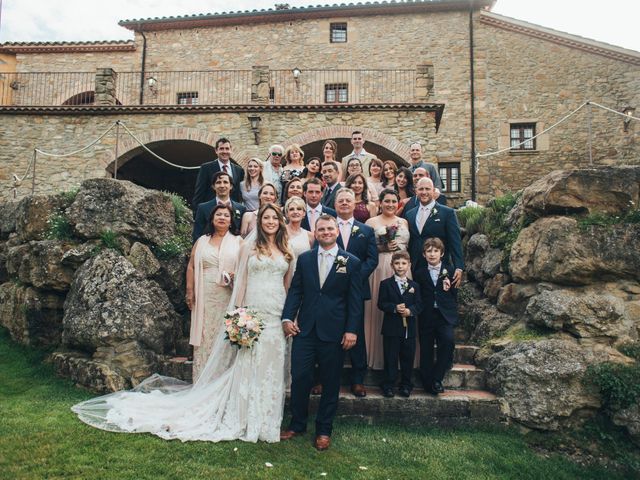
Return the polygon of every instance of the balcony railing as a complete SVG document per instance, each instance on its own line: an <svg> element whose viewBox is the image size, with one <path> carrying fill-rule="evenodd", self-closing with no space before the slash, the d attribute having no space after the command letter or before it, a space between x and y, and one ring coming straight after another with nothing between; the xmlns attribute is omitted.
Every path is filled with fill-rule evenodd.
<svg viewBox="0 0 640 480"><path fill-rule="evenodd" d="M426 77L418 70L407 69L385 70L381 69L359 70L270 70L264 67L255 67L251 70L180 71L115 72L110 69L101 69L96 72L64 72L0 73L0 105L5 106L114 105L132 106L139 105L250 105L263 104L286 105L359 104L411 103L426 100Z"/></svg>

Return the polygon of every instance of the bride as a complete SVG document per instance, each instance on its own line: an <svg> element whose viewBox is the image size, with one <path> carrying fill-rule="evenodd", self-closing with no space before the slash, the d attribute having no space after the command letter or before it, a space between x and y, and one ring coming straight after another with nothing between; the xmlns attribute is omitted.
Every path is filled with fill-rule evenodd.
<svg viewBox="0 0 640 480"><path fill-rule="evenodd" d="M250 349L233 347L222 333L216 340L210 356L196 383L191 386L181 381L155 374L130 391L118 392L83 402L71 407L81 420L90 425L105 430L121 432L149 432L165 439L218 441L231 440L278 442L283 413L285 393L285 359L286 345L280 318L294 262L293 255L288 246L287 231L281 211L274 204L264 204L259 211L255 237L244 244L242 248L229 310L239 306L246 306L256 311L266 324L256 344Z"/></svg>

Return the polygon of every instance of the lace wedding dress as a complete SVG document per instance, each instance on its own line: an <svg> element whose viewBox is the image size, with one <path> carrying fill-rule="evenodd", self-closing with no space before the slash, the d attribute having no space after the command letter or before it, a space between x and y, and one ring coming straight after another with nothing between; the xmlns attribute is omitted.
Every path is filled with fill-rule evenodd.
<svg viewBox="0 0 640 480"><path fill-rule="evenodd" d="M283 413L285 392L285 360L286 344L281 325L281 312L285 300L284 277L290 267L284 257L271 257L248 256L245 300L243 304L257 311L266 325L256 344L250 349L237 349L220 335L214 345L211 356L196 383L192 386L178 380L155 375L147 379L131 391L118 392L77 404L72 409L85 423L104 430L123 432L149 432L165 439L218 441L231 440L278 442Z"/></svg>

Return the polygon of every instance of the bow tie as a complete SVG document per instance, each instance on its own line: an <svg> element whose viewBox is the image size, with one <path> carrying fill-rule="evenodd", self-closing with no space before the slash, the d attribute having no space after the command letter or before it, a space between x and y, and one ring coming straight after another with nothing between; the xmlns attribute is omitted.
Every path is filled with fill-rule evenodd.
<svg viewBox="0 0 640 480"><path fill-rule="evenodd" d="M434 271L439 273L440 272L440 268L438 265L437 267L431 266L429 264L428 269L430 271Z"/></svg>

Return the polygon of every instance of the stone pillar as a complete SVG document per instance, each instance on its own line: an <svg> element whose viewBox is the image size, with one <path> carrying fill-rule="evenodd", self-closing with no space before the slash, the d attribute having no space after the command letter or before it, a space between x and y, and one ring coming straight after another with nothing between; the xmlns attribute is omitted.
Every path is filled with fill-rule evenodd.
<svg viewBox="0 0 640 480"><path fill-rule="evenodd" d="M251 100L253 104L269 104L270 80L270 72L268 66L252 66L252 73Z"/></svg>
<svg viewBox="0 0 640 480"><path fill-rule="evenodd" d="M96 72L95 83L95 105L107 106L116 105L116 85L117 73L111 68L98 68Z"/></svg>
<svg viewBox="0 0 640 480"><path fill-rule="evenodd" d="M434 68L432 62L425 62L425 63L417 65L416 70L416 78L415 91L416 101L427 101L429 96L432 95L434 84Z"/></svg>

